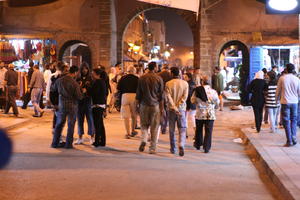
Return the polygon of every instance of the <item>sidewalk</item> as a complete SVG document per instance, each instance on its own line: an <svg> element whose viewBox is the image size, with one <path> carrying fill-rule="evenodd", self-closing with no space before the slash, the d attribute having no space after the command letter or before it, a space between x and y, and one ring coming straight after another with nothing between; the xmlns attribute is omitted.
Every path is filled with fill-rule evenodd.
<svg viewBox="0 0 300 200"><path fill-rule="evenodd" d="M261 169L263 174L268 176L280 193L285 200L300 200L300 143L292 147L283 147L286 141L284 129L279 129L277 134L270 133L268 125L267 127L265 124L263 130L258 135L254 129L248 128L242 128L242 138L248 150L253 162ZM300 142L299 134L298 136Z"/></svg>
<svg viewBox="0 0 300 200"><path fill-rule="evenodd" d="M14 113L5 114L2 112L0 112L0 128L7 129L5 130L10 130L24 125L30 121L31 119L30 114L31 110L29 107L27 110L23 110L19 107L18 107L20 114L18 118L17 118L12 114Z"/></svg>

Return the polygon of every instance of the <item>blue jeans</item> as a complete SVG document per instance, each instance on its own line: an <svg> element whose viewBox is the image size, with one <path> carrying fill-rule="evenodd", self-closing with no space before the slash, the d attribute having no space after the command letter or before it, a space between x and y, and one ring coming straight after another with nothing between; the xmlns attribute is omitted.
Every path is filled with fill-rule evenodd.
<svg viewBox="0 0 300 200"><path fill-rule="evenodd" d="M297 133L297 120L298 108L298 104L282 104L281 112L282 112L283 125L285 129L287 139L287 143L290 144L297 141L296 135Z"/></svg>
<svg viewBox="0 0 300 200"><path fill-rule="evenodd" d="M81 136L84 134L84 119L86 116L86 119L88 123L88 135L92 136L94 133L94 126L92 110L91 100L90 97L79 102L78 107L77 117L78 123L78 135Z"/></svg>
<svg viewBox="0 0 300 200"><path fill-rule="evenodd" d="M270 123L272 132L275 133L276 129L276 127L278 124L278 114L277 114L279 109L278 107L270 108L271 107L267 108L269 116Z"/></svg>
<svg viewBox="0 0 300 200"><path fill-rule="evenodd" d="M300 99L298 102L298 112L297 115L298 113L297 121L297 125L300 129Z"/></svg>
<svg viewBox="0 0 300 200"><path fill-rule="evenodd" d="M66 142L66 147L72 147L73 141L74 130L76 119L76 110L71 111L67 111L59 110L56 114L57 120L56 118L56 123L53 137L52 146L54 147L58 145L59 143L63 128L66 122L67 117L68 119L68 126Z"/></svg>
<svg viewBox="0 0 300 200"><path fill-rule="evenodd" d="M175 112L170 110L169 113L169 132L171 151L174 152L175 152L176 147L175 128L177 122L177 126L179 134L179 140L178 142L180 147L184 148L186 139L186 118L185 111L180 111L179 110L180 114L175 113Z"/></svg>

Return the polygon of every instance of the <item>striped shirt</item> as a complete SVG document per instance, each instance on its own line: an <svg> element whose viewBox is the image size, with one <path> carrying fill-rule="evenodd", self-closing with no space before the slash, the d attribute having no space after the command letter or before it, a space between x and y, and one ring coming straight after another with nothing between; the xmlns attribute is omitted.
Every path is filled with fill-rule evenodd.
<svg viewBox="0 0 300 200"><path fill-rule="evenodd" d="M279 107L279 105L276 100L276 93L277 85L269 85L268 87L266 96L265 101L265 106L269 108L274 108Z"/></svg>

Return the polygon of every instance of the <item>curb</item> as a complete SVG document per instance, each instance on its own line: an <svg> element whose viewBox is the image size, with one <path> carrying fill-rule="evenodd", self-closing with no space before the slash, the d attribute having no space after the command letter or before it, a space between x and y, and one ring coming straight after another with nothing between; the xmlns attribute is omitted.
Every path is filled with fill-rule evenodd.
<svg viewBox="0 0 300 200"><path fill-rule="evenodd" d="M245 128L241 128L241 137L245 146L248 155L251 159L255 166L261 174L266 175L271 182L274 186L281 197L281 199L288 200L300 200L300 192L298 188L288 179L284 173L263 148L261 144L258 142L256 138L251 137L251 133Z"/></svg>

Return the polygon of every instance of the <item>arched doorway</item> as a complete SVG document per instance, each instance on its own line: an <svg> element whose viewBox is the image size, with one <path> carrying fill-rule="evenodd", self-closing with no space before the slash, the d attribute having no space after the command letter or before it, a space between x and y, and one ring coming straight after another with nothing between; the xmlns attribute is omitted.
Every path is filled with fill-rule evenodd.
<svg viewBox="0 0 300 200"><path fill-rule="evenodd" d="M71 65L75 65L80 66L82 62L84 62L88 63L90 67L92 67L91 64L92 64L91 59L91 52L89 46L85 43L81 41L77 40L73 40L66 42L61 48L59 52L59 60L63 61Z"/></svg>
<svg viewBox="0 0 300 200"><path fill-rule="evenodd" d="M228 42L224 44L220 51L219 58L219 65L221 69L225 69L226 74L225 81L226 79L226 84L225 90L229 90L231 92L235 93L239 93L240 100L242 105L249 105L249 94L247 91L247 87L249 83L249 71L250 59L248 47L243 43L237 40L233 40Z"/></svg>
<svg viewBox="0 0 300 200"><path fill-rule="evenodd" d="M194 42L193 31L187 22L179 15L171 9L157 8L151 8L136 15L127 25L123 33L122 40L122 61L125 68L129 65L136 64L134 65L142 66L151 61L155 61L160 65L168 64L170 66L174 66L192 68L194 64L193 62L194 54ZM179 64L178 60L182 61Z"/></svg>
<svg viewBox="0 0 300 200"><path fill-rule="evenodd" d="M187 24L189 30L192 34L193 45L190 53L185 55L190 58L188 64L195 66L200 66L200 55L199 27L197 21L197 16L194 12L185 10L176 9L168 7L161 6L153 4L143 3L132 3L136 1L121 1L117 6L119 10L123 10L122 11L127 14L122 14L117 17L119 22L117 28L117 59L120 64L125 59L131 61L132 59L127 56L124 56L124 49L129 47L125 44L124 46L124 34L133 20L137 18L139 15L152 10L161 10L164 12L172 11L171 12L176 14L182 20ZM175 25L178 28L173 32L178 32L179 28ZM131 11L128 13L129 6ZM145 59L143 58L140 60L145 61ZM166 55L168 56L168 52Z"/></svg>

